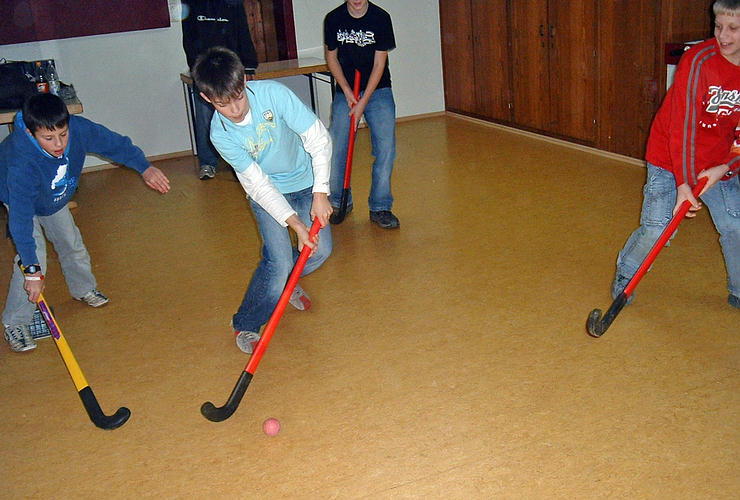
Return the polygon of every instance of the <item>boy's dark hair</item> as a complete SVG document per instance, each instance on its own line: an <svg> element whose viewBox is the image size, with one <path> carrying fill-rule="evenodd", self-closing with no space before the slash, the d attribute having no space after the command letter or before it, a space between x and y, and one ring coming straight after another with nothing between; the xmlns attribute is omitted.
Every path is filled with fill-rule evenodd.
<svg viewBox="0 0 740 500"><path fill-rule="evenodd" d="M198 56L191 72L197 88L210 99L229 99L237 97L244 91L245 69L238 55L225 47L215 46Z"/></svg>
<svg viewBox="0 0 740 500"><path fill-rule="evenodd" d="M720 14L735 15L740 15L740 0L716 0L713 4L712 9L715 16Z"/></svg>
<svg viewBox="0 0 740 500"><path fill-rule="evenodd" d="M68 124L69 120L69 112L63 100L58 96L48 93L36 94L28 98L23 105L22 114L23 120L29 131L33 134L40 128L45 128L51 130L62 128Z"/></svg>

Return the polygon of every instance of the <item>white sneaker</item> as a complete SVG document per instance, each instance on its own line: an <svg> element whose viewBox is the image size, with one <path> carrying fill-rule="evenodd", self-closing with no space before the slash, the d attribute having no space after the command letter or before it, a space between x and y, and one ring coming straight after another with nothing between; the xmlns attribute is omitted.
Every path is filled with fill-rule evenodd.
<svg viewBox="0 0 740 500"><path fill-rule="evenodd" d="M36 348L37 346L33 339L29 328L25 325L14 325L5 327L4 336L13 351L18 352L25 352Z"/></svg>
<svg viewBox="0 0 740 500"><path fill-rule="evenodd" d="M260 339L259 333L248 331L241 331L235 330L234 332L236 343L239 349L248 354L252 354L256 345Z"/></svg>
<svg viewBox="0 0 740 500"><path fill-rule="evenodd" d="M108 303L109 299L105 296L97 289L93 289L84 296L76 299L86 303L92 307L100 307Z"/></svg>
<svg viewBox="0 0 740 500"><path fill-rule="evenodd" d="M289 302L292 305L297 309L302 311L311 308L311 302L310 298L300 286L296 285L290 297Z"/></svg>

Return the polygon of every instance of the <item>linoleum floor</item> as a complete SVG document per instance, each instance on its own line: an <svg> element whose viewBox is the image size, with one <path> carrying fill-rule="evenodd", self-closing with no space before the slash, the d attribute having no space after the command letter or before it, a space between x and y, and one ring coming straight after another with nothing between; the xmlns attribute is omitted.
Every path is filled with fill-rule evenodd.
<svg viewBox="0 0 740 500"><path fill-rule="evenodd" d="M53 253L50 259L46 296L91 387L107 414L124 405L132 410L131 420L115 431L98 430L88 419L52 340L41 340L36 351L21 356L0 341L1 498L276 498L736 498L740 489L740 311L728 306L724 266L716 233L706 210L683 226L636 290L636 302L622 311L605 335L595 340L584 333L587 315L594 307L607 308L616 254L638 221L645 170L633 164L498 129L452 116L441 116L400 123L393 187L401 229L386 232L367 221L370 156L368 130L359 131L352 179L356 207L341 226L333 227L334 253L322 268L300 281L314 302L310 311L287 310L236 413L223 423L208 422L198 411L204 401L224 404L248 359L235 345L228 325L259 257L259 239L241 187L229 171L208 182L197 181L192 157L158 162L173 183L166 197L148 190L132 170L114 169L83 174L74 214L90 252L100 288L112 301L96 310L70 298ZM9 240L1 240L3 299L14 252ZM261 424L267 417L279 418L283 430L274 438L262 434Z"/></svg>

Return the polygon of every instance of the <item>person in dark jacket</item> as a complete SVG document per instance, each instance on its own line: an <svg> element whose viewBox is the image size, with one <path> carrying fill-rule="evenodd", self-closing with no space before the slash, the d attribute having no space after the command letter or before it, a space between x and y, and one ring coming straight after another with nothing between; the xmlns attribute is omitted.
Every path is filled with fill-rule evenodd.
<svg viewBox="0 0 740 500"><path fill-rule="evenodd" d="M7 207L9 228L17 253L4 310L2 314L5 338L14 352L26 351L36 347L29 329L39 297L44 287L44 275L46 271L46 237L54 245L69 291L74 298L94 307L100 307L109 301L99 290L91 268L90 257L68 207L68 203L76 191L86 154L94 153L136 170L150 188L162 193L169 192L169 180L158 168L151 166L141 150L132 143L130 139L82 117L70 115L62 99L52 94L36 94L26 101L22 110L15 116L13 133L0 143L0 201ZM20 270L19 261L25 268Z"/></svg>
<svg viewBox="0 0 740 500"><path fill-rule="evenodd" d="M235 52L239 56L247 74L253 74L258 64L256 52L251 36L242 0L182 0L183 16L182 24L183 38L183 46L191 72L198 56L206 50L215 46L223 46ZM218 155L209 138L210 124L214 111L213 106L201 97L199 89L194 88L195 113L195 129L196 143L199 165L199 178L204 181L215 177Z"/></svg>

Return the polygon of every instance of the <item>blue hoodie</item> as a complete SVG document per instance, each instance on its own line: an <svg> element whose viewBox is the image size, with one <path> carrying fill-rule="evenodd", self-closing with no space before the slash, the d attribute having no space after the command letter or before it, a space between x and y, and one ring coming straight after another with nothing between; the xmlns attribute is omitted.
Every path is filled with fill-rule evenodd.
<svg viewBox="0 0 740 500"><path fill-rule="evenodd" d="M78 116L69 116L69 141L62 157L56 158L44 151L33 136L29 134L20 111L15 117L13 133L0 143L0 201L9 206L9 227L13 240L22 262L26 265L39 263L33 238L33 217L52 215L64 207L75 193L86 155L93 153L130 167L142 174L150 165L141 149L135 146L129 138L111 131L103 126Z"/></svg>

